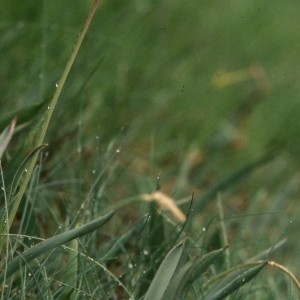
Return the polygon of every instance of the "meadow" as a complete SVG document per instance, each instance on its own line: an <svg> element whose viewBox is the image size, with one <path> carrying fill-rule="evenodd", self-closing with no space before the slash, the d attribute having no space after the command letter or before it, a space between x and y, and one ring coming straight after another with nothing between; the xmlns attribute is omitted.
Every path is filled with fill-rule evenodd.
<svg viewBox="0 0 300 300"><path fill-rule="evenodd" d="M298 299L300 288L299 226L300 140L299 12L300 4L295 1L227 1L183 1L179 0L105 1L33 1L19 2L4 0L0 3L1 16L0 29L1 76L0 93L1 223L0 242L1 258L0 289L1 299L285 299Z"/></svg>

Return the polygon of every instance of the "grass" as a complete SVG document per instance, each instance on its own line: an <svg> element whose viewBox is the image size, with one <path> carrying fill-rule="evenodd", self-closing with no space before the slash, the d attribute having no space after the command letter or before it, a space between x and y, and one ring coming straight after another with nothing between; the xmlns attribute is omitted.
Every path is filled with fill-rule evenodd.
<svg viewBox="0 0 300 300"><path fill-rule="evenodd" d="M80 30L93 2L70 5L69 0L53 4L46 0L37 3L15 4L9 1L2 1L1 52L3 58L1 94L0 141L2 194L1 221L1 299L163 299L296 299L299 294L298 216L299 180L298 167L299 89L297 83L298 40L297 33L297 2L286 5L276 2L270 7L266 1L216 3L153 1L113 1L101 3L86 33Z"/></svg>

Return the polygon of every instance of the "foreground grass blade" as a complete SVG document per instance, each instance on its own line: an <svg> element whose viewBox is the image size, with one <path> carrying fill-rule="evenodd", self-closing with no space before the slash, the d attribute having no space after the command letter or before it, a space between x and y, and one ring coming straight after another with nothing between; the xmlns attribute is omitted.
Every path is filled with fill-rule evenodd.
<svg viewBox="0 0 300 300"><path fill-rule="evenodd" d="M221 287L211 295L206 296L204 300L219 300L223 299L238 289L246 283L252 279L267 265L267 261L266 261L261 264L252 268L249 269L240 275L224 286Z"/></svg>
<svg viewBox="0 0 300 300"><path fill-rule="evenodd" d="M78 273L78 240L76 239L72 239L67 245L69 249L67 259L65 272L63 274L64 279L64 283L66 287L60 297L61 300L68 299L70 299L71 294L73 293L76 287L76 281Z"/></svg>
<svg viewBox="0 0 300 300"><path fill-rule="evenodd" d="M207 254L200 258L193 259L187 262L184 266L180 268L176 271L176 275L171 281L167 290L164 295L165 299L182 299L182 293L188 289L191 284L205 272L210 265L214 263L214 262L224 251L227 247L225 248L213 251Z"/></svg>
<svg viewBox="0 0 300 300"><path fill-rule="evenodd" d="M0 274L0 283L19 269L19 268L25 264L25 260L28 263L37 257L45 253L74 239L83 236L96 230L102 226L111 219L115 212L114 211L89 223L79 228L74 229L63 233L48 239L40 243L35 246L30 248L22 253L22 257L17 257L8 264L6 272L5 271Z"/></svg>
<svg viewBox="0 0 300 300"><path fill-rule="evenodd" d="M193 265L193 274L187 278L186 283L186 287L191 284L205 272L211 264L213 264L216 259L219 258L228 247L224 247L224 248L213 251L205 255Z"/></svg>
<svg viewBox="0 0 300 300"><path fill-rule="evenodd" d="M1 159L4 152L9 143L10 140L13 134L16 122L16 116L11 122L9 126L8 125L2 133L1 132L0 139L0 159Z"/></svg>
<svg viewBox="0 0 300 300"><path fill-rule="evenodd" d="M144 300L153 300L153 299L157 300L164 299L164 294L170 283L171 279L174 275L176 269L182 255L185 243L181 241L181 243L175 246L167 255L160 266L145 296Z"/></svg>

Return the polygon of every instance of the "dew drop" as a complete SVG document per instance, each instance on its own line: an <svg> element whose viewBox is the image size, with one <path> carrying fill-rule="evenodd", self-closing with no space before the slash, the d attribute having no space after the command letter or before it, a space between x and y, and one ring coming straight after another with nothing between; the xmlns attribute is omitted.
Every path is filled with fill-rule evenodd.
<svg viewBox="0 0 300 300"><path fill-rule="evenodd" d="M119 153L120 153L120 149L117 149L116 152Z"/></svg>
<svg viewBox="0 0 300 300"><path fill-rule="evenodd" d="M56 88L58 88L58 83L56 81L56 85L55 83Z"/></svg>
<svg viewBox="0 0 300 300"><path fill-rule="evenodd" d="M206 230L206 228L203 227L202 230L204 233Z"/></svg>

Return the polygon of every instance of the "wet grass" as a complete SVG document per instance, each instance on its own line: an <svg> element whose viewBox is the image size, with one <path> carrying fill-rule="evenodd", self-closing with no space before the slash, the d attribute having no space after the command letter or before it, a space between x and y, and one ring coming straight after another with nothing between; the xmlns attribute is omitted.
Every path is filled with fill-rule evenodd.
<svg viewBox="0 0 300 300"><path fill-rule="evenodd" d="M207 271L187 286L183 282L182 299L217 297L218 286L205 291L206 280L229 270L237 278L233 268L265 250L270 250L256 260L268 259L284 266L299 278L298 232L299 164L299 116L298 53L297 2L290 1L289 5L256 1L250 4L233 1L220 4L216 2L146 1L139 3L131 1L112 1L101 4L96 13L62 91L44 140L49 145L42 149L11 227L9 241L5 247L13 258L39 241L88 223L116 208L118 213L98 231L80 238L66 248L59 247L44 255L34 264L26 261L24 269L2 288L2 299L12 297L24 299L29 293L38 300L42 293L46 299L67 298L72 291L80 298L85 294L98 299L143 298L163 259L171 249L181 249L180 242L187 232L190 238L184 243L187 263L206 253L229 246ZM83 2L72 6L70 0L54 4L45 0L38 3L14 4L6 0L0 4L3 14L0 26L1 34L1 133L14 117L18 116L13 136L1 159L5 192L2 218L10 209L8 201L13 178L25 157L34 150L43 117L53 96L90 6ZM238 290L234 297L279 298L293 299L299 294L290 278L270 264L250 284ZM177 206L188 218L184 227L176 217ZM160 208L163 202L168 209L161 215L150 205L153 199ZM271 247L286 238L285 242L274 252ZM1 268L8 270L3 259ZM225 282L230 283L230 277L225 277Z"/></svg>

